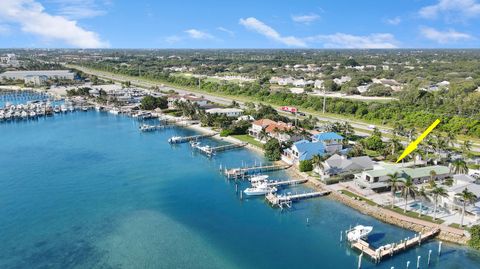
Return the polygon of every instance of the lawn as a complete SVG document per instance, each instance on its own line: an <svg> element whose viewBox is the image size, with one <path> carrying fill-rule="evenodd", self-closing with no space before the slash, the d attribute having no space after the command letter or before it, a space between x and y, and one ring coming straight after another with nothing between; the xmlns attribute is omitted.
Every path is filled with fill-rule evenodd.
<svg viewBox="0 0 480 269"><path fill-rule="evenodd" d="M407 210L405 214L403 208L395 207L393 209L390 207L384 207L384 208L406 216L427 221L434 223L440 224L444 222L443 220L439 219L433 220L433 217L429 216L424 216L426 215L419 216L419 213Z"/></svg>
<svg viewBox="0 0 480 269"><path fill-rule="evenodd" d="M256 140L252 137L248 135L232 135L232 137L255 146L263 149L263 144L260 142Z"/></svg>
<svg viewBox="0 0 480 269"><path fill-rule="evenodd" d="M371 200L365 198L361 196L355 194L349 191L345 190L341 190L341 193L348 196L361 201L365 201L368 204L372 206L376 206L377 204Z"/></svg>

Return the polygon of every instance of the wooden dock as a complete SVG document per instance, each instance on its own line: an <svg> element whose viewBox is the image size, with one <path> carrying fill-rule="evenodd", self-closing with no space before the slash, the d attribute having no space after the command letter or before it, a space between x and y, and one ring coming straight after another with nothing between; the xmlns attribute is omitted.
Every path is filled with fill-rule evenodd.
<svg viewBox="0 0 480 269"><path fill-rule="evenodd" d="M435 237L440 231L440 229L434 229L424 234L419 233L419 234L412 238L407 238L397 243L388 244L375 249L370 246L369 243L361 239L351 243L352 248L356 249L360 251L368 256L374 261L378 263L385 258L391 257L396 254L400 253L408 249L421 245L421 243Z"/></svg>
<svg viewBox="0 0 480 269"><path fill-rule="evenodd" d="M211 156L218 152L234 149L239 148L245 147L248 143L241 143L237 144L231 144L214 147L207 146L203 146L197 145L193 146L193 148L207 155L207 156Z"/></svg>
<svg viewBox="0 0 480 269"><path fill-rule="evenodd" d="M216 133L209 133L211 134L196 135L192 136L178 137L172 137L167 141L171 144L183 143L209 137L216 135Z"/></svg>
<svg viewBox="0 0 480 269"><path fill-rule="evenodd" d="M256 166L240 168L226 169L224 171L225 176L229 178L244 178L249 175L259 173L271 172L274 171L283 170L287 169L291 167L291 165L274 164L272 165Z"/></svg>
<svg viewBox="0 0 480 269"><path fill-rule="evenodd" d="M267 186L271 187L284 186L291 185L295 185L304 183L308 181L307 179L302 179L298 180L291 180L279 181L267 183Z"/></svg>
<svg viewBox="0 0 480 269"><path fill-rule="evenodd" d="M306 199L323 196L328 194L331 192L329 191L317 191L315 192L308 192L299 194L283 195L277 195L273 193L270 193L265 196L266 200L273 206L275 207L276 206L283 209L285 207L286 207L290 208L293 202L296 201Z"/></svg>

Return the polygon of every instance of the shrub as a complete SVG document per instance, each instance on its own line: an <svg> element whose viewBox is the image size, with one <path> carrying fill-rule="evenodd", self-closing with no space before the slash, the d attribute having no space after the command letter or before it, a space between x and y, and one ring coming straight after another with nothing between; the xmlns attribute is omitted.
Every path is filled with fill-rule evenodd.
<svg viewBox="0 0 480 269"><path fill-rule="evenodd" d="M480 250L480 225L474 225L470 230L471 238L468 242L468 245L473 248L479 250Z"/></svg>
<svg viewBox="0 0 480 269"><path fill-rule="evenodd" d="M313 164L311 160L302 160L304 161L300 161L299 166L300 173L301 172L305 172L312 171L313 169Z"/></svg>

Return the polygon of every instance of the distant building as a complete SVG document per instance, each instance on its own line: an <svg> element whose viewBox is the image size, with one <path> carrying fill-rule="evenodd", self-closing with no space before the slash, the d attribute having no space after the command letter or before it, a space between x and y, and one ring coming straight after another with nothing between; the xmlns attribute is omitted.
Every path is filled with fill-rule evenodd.
<svg viewBox="0 0 480 269"><path fill-rule="evenodd" d="M272 120L268 119L259 119L261 120L254 121L248 131L251 136L260 141L268 140L260 137L260 134L264 129L267 134L269 138L275 138L280 141L278 142L297 141L300 139L294 132L288 132L295 128L289 123L285 123L280 121L276 122Z"/></svg>
<svg viewBox="0 0 480 269"><path fill-rule="evenodd" d="M41 86L46 84L48 80L48 77L44 75L27 75L29 76L25 76L24 81L25 84L31 86Z"/></svg>
<svg viewBox="0 0 480 269"><path fill-rule="evenodd" d="M226 115L224 116L231 117L238 117L242 115L243 114L243 110L242 109L234 108L213 108L211 109L207 109L205 112L209 114Z"/></svg>
<svg viewBox="0 0 480 269"><path fill-rule="evenodd" d="M32 77L44 78L45 77L48 79L57 79L74 80L74 73L69 70L36 70L34 71L8 71L0 74L0 79L23 80L27 83L27 81L30 81ZM35 80L37 79L32 79Z"/></svg>

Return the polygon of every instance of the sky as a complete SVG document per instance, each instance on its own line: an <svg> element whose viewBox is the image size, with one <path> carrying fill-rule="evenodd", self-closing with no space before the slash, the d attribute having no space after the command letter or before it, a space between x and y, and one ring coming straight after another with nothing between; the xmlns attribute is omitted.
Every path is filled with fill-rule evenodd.
<svg viewBox="0 0 480 269"><path fill-rule="evenodd" d="M480 0L292 0L196 0L59 0L0 0L0 48L480 48Z"/></svg>

